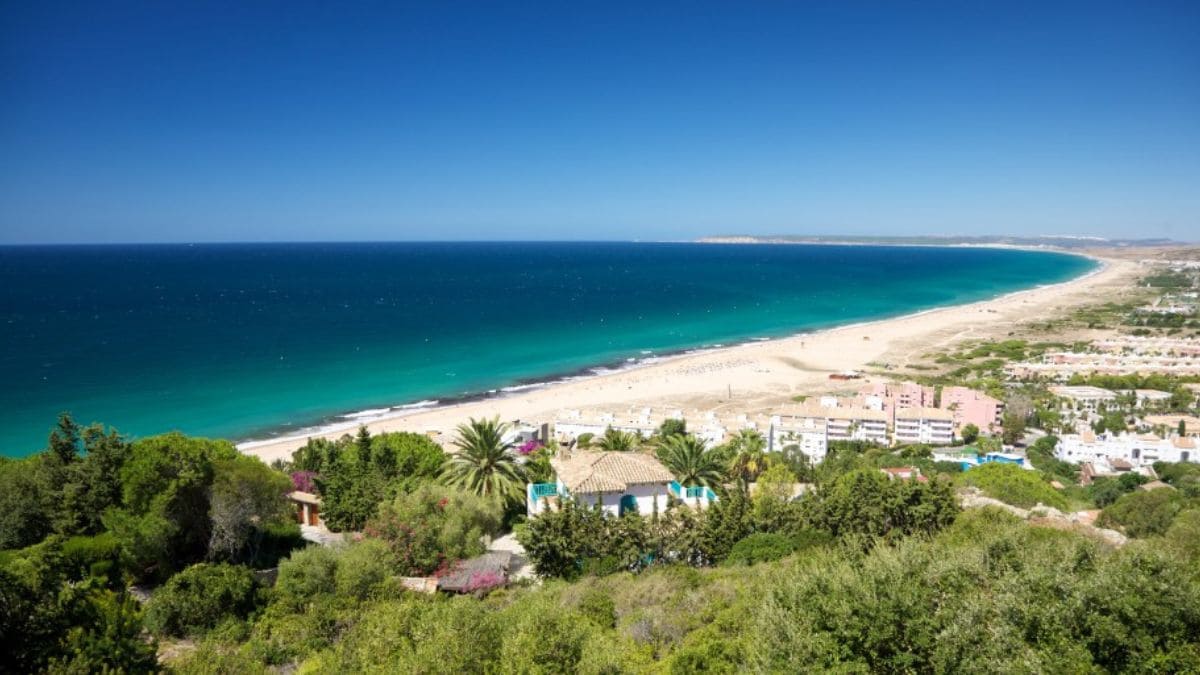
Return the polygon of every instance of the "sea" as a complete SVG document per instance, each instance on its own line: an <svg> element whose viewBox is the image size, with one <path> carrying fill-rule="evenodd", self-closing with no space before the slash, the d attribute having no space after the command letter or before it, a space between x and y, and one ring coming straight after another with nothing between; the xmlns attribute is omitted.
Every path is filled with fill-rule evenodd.
<svg viewBox="0 0 1200 675"><path fill-rule="evenodd" d="M134 438L171 430L235 440L263 438L365 419L402 408L439 405L471 397L500 396L545 382L627 368L677 352L766 339L974 301L1081 276L1097 266L1091 259L1059 253L968 247L946 247L580 242L497 243L345 243L0 247L0 455L19 457L41 450L59 412L68 411L81 423L103 422Z"/></svg>

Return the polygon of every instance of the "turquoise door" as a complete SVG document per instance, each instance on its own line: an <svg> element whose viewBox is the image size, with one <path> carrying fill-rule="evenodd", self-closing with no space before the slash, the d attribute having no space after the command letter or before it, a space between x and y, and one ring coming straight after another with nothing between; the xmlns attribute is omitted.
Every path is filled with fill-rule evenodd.
<svg viewBox="0 0 1200 675"><path fill-rule="evenodd" d="M619 515L623 515L628 512L637 513L638 511L636 497L627 494L622 496L619 503Z"/></svg>

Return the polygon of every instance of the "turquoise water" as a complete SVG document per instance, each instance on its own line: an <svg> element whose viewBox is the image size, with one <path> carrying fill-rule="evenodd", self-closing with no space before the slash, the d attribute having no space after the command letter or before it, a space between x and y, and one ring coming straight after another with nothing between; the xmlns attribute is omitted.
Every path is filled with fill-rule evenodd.
<svg viewBox="0 0 1200 675"><path fill-rule="evenodd" d="M241 439L296 430L335 420L349 412L466 396L673 351L759 337L771 337L981 299L1078 276L1095 266L1087 259L1061 254L977 248L603 243L367 243L173 246L0 247L0 454L20 456L40 449L58 411L69 410L82 422L102 421L134 436L171 430Z"/></svg>

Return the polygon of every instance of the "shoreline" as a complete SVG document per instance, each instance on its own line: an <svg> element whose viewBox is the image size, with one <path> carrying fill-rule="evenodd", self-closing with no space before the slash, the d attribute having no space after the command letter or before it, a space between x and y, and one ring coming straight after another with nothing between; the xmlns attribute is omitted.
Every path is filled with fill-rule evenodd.
<svg viewBox="0 0 1200 675"><path fill-rule="evenodd" d="M732 402L730 397L712 394L696 396L697 392L712 387L711 377L695 377L700 372L726 371L731 381L719 381L721 391L731 394L736 380L739 393L748 388L755 394L769 395L772 388L740 371L757 360L778 368L776 361L794 359L794 351L806 356L828 350L830 358L797 369L811 377L846 370L859 370L877 359L865 357L885 350L895 339L885 339L865 351L863 345L836 345L833 351L827 347L843 338L845 333L868 328L882 336L928 317L940 327L949 313L995 314L997 306L1028 303L1030 298L1050 300L1124 273L1137 264L1081 252L1055 251L1064 254L1085 257L1097 263L1097 267L1069 280L1007 292L989 299L935 307L908 313L769 337L749 337L739 341L652 354L643 359L594 365L566 373L440 401L422 401L384 408L347 412L322 424L278 436L247 439L236 443L239 450L268 462L286 457L310 438L335 438L364 424L374 433L390 431L439 431L446 434L469 417L488 417L497 415L506 420L521 419L550 421L559 410L607 405L614 410L636 407L692 408L688 401L713 405ZM798 391L813 392L815 380L804 384L788 386L778 395L786 399ZM685 373L682 383L665 378L648 387L654 374L672 374ZM771 368L751 368L757 375L772 374ZM839 384L825 380L825 390L836 389ZM997 320L992 325L1007 325L1008 321Z"/></svg>

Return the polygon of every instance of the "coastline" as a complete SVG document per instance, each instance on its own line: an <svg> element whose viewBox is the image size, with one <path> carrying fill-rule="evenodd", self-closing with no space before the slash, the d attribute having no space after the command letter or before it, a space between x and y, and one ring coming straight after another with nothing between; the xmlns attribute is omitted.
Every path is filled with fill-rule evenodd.
<svg viewBox="0 0 1200 675"><path fill-rule="evenodd" d="M748 338L739 342L651 355L630 364L604 364L540 381L531 381L446 401L426 401L400 406L347 413L329 422L280 436L241 441L238 449L268 462L285 457L312 437L335 438L364 424L373 432L402 431L440 431L444 437L469 418L498 416L506 420L551 421L561 409L603 407L614 410L643 407L696 410L719 409L759 409L782 403L792 396L837 390L839 385L826 379L829 373L845 370L860 370L894 352L899 356L906 345L929 349L940 335L949 331L951 340L978 336L1010 327L1016 321L1057 309L1056 304L1078 305L1094 299L1098 288L1123 285L1138 264L1076 251L1057 251L1094 260L1099 266L1070 280L1005 293L994 298L770 338ZM847 335L865 329L870 335Z"/></svg>

